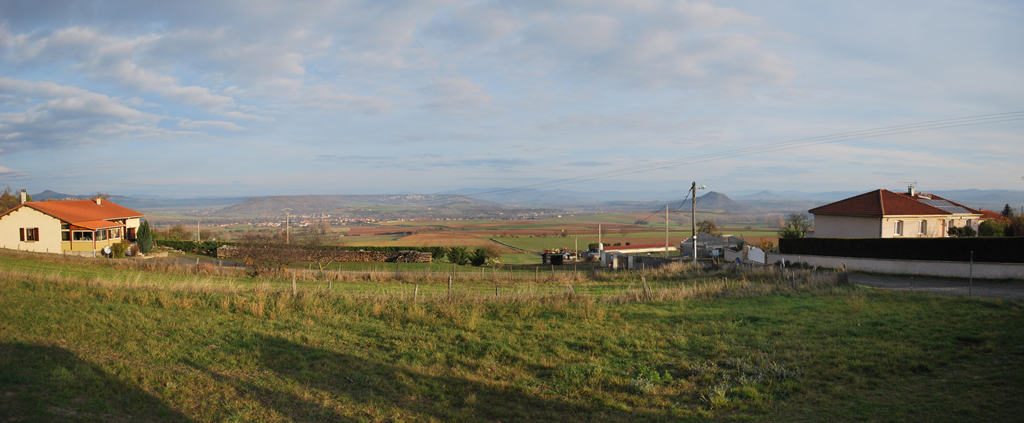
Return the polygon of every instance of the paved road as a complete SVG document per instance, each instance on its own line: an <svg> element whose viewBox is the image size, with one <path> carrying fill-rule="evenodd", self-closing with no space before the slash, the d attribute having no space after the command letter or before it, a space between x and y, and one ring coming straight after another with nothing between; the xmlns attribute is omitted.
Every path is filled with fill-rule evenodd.
<svg viewBox="0 0 1024 423"><path fill-rule="evenodd" d="M969 280L947 279L930 279L926 277L889 277L873 275L850 274L851 282L858 285L893 290L906 290L951 295L971 296L1015 300L1024 300L1024 282L1003 282L997 283L974 280L972 288L969 288Z"/></svg>

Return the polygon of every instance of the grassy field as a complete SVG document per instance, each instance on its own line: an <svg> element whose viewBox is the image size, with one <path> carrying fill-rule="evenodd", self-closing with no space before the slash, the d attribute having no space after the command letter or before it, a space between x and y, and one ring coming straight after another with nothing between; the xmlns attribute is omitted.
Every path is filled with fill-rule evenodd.
<svg viewBox="0 0 1024 423"><path fill-rule="evenodd" d="M797 283L770 271L743 273L682 267L639 274L620 273L521 285L501 285L503 296L492 296L497 278L463 279L449 300L440 282L382 278L335 284L333 293L305 284L296 297L273 282L226 277L195 284L195 276L174 268L144 271L137 277L99 261L50 262L22 255L0 259L0 416L9 421L722 421L750 420L877 421L1019 421L1024 391L1024 311L1019 303L870 290L799 277ZM574 296L565 292L567 282L600 289ZM418 303L408 294L411 282L423 283ZM644 275L653 289L647 295L636 279Z"/></svg>

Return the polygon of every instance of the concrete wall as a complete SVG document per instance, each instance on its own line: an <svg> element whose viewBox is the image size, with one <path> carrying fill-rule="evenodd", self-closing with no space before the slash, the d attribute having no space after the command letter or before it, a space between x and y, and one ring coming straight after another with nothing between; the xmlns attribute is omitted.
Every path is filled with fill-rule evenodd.
<svg viewBox="0 0 1024 423"><path fill-rule="evenodd" d="M845 263L847 270L853 270L889 274L915 275L966 278L971 276L971 263L960 262L873 259L842 257L817 256L770 253L768 259L767 264L773 264L784 259L790 262L805 262L810 265L822 267L841 268ZM1013 279L1024 280L1024 264L988 263L973 263L973 277L983 279Z"/></svg>
<svg viewBox="0 0 1024 423"><path fill-rule="evenodd" d="M61 253L61 232L60 221L50 216L28 207L21 208L0 219L0 247L18 250L40 252ZM20 228L38 228L40 241L20 241Z"/></svg>

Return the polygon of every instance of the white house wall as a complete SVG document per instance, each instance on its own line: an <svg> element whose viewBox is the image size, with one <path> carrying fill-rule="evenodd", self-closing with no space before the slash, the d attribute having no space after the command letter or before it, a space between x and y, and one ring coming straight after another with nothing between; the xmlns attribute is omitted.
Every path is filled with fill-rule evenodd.
<svg viewBox="0 0 1024 423"><path fill-rule="evenodd" d="M59 220L50 216L28 207L21 207L0 219L0 243L3 248L42 252L61 253L61 224ZM20 228L38 228L40 241L21 241Z"/></svg>
<svg viewBox="0 0 1024 423"><path fill-rule="evenodd" d="M819 238L877 238L880 234L879 232L880 224L879 218L824 215L815 215L814 220L814 237Z"/></svg>

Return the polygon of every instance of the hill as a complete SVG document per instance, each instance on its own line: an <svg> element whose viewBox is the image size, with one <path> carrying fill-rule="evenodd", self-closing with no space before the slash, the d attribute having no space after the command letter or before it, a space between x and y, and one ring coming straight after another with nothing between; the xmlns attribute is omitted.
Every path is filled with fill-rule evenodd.
<svg viewBox="0 0 1024 423"><path fill-rule="evenodd" d="M704 195L697 198L696 208L700 210L721 210L731 212L741 212L746 211L748 207L731 199L727 195L713 191L711 191Z"/></svg>
<svg viewBox="0 0 1024 423"><path fill-rule="evenodd" d="M421 194L399 194L397 195L312 195L255 197L221 209L213 213L212 217L283 217L287 213L294 215L315 215L319 214L344 215L355 217L374 217L378 219L431 217L476 217L494 215L498 216L507 211L497 204L459 195Z"/></svg>

